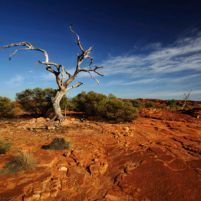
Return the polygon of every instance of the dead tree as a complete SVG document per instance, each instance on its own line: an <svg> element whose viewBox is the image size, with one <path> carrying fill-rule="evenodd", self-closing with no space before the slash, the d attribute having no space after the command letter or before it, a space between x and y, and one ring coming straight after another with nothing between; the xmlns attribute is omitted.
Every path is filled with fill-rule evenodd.
<svg viewBox="0 0 201 201"><path fill-rule="evenodd" d="M66 68L62 65L51 61L49 60L49 56L46 50L33 46L31 43L27 42L22 42L14 43L0 47L1 48L22 47L13 51L9 58L9 61L18 51L27 50L31 50L38 51L42 53L44 57L44 61L38 61L38 63L44 65L47 71L48 71L54 75L58 88L56 94L54 98L52 98L52 102L54 110L55 115L54 119L58 119L60 122L64 118L61 111L60 102L63 96L70 90L74 88L76 88L83 84L82 82L78 82L75 84L70 86L70 84L74 81L78 74L82 72L89 73L91 77L95 79L98 84L98 80L90 73L94 73L100 76L104 75L97 71L102 68L104 67L100 66L96 66L92 67L91 66L93 62L93 58L90 55L90 54L92 50L92 46L87 49L84 48L81 42L79 35L73 30L71 26L70 25L70 30L73 35L74 35L76 39L76 43L80 50L80 52L77 56L75 70L72 74L68 72ZM82 64L84 60L89 60L89 65L86 67L81 67L81 63Z"/></svg>
<svg viewBox="0 0 201 201"><path fill-rule="evenodd" d="M192 90L191 89L188 93L184 93L184 99L183 97L184 101L184 102L182 106L182 110L184 110L186 106L187 102L189 99L191 95Z"/></svg>

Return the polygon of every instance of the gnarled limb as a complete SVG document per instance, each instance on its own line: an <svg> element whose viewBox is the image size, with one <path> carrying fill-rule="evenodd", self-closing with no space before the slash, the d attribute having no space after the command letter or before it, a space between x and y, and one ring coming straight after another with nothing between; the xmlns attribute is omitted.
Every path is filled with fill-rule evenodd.
<svg viewBox="0 0 201 201"><path fill-rule="evenodd" d="M104 68L101 66L95 66L94 68L84 69L80 69L79 72L85 72L90 73L88 72L93 72L99 75L100 76L105 76L96 70Z"/></svg>
<svg viewBox="0 0 201 201"><path fill-rule="evenodd" d="M31 43L27 42L23 41L25 42L12 43L8 45L2 46L0 48L5 48L18 47L23 46L28 48L25 48L16 50L14 54L11 56L13 56L18 52L16 51L23 50L33 50L42 52L45 58L45 61L48 62L49 62L49 57L47 51L43 50L44 49L34 47Z"/></svg>
<svg viewBox="0 0 201 201"><path fill-rule="evenodd" d="M77 88L83 84L82 82L79 82L75 84L68 88L67 89L68 92L70 89Z"/></svg>

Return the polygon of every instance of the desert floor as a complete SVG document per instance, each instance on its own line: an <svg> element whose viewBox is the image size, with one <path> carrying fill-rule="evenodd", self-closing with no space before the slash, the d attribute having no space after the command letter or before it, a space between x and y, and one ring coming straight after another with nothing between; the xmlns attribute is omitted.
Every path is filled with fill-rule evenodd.
<svg viewBox="0 0 201 201"><path fill-rule="evenodd" d="M179 114L163 111L150 111L145 115L140 117L131 123L113 124L86 120L81 121L77 118L70 117L62 123L62 127L55 129L54 127L47 129L34 129L36 126L45 125L46 119L41 118L37 119L21 119L8 121L8 120L0 121L0 136L7 141L13 143L11 149L8 153L0 155L0 168L2 169L7 161L19 151L23 150L32 153L35 157L37 161L37 165L35 169L14 174L0 174L0 201L31 201L35 200L60 201L174 201L199 201L201 198L201 119L192 117L187 115ZM71 142L71 149L58 151L52 150L42 150L41 146L49 143L56 137L63 137Z"/></svg>

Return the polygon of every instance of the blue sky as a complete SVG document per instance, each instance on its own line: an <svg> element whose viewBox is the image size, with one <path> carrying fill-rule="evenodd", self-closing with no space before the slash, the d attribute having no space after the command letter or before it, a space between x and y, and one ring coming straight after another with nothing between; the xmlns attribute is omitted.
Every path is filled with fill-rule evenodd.
<svg viewBox="0 0 201 201"><path fill-rule="evenodd" d="M93 50L92 54L95 60L95 64L104 66L104 77L99 78L100 85L97 85L95 81L86 74L79 75L78 80L84 82L84 85L68 93L71 97L84 90L88 91L92 90L106 94L112 93L120 97L129 98L143 98L182 99L184 93L192 89L192 99L201 101L201 3L193 1L169 1L165 3L160 1L131 1L126 0L122 1L106 0L98 1L94 0L78 1L46 0L42 1L36 0L25 1L19 0L0 0L0 45L8 44L13 42L28 41L36 46L47 50L51 61L63 64L66 68L72 71L75 65L76 55L79 51L75 43L74 38L68 29L68 25L73 24L75 30L78 32L85 47L93 46ZM8 55L13 51L9 49L0 50L0 96L7 96L14 99L16 93L28 88L41 87L51 87L56 88L53 76L48 72L46 72L44 67L35 63L42 58L42 54L29 51L19 53L9 62Z"/></svg>

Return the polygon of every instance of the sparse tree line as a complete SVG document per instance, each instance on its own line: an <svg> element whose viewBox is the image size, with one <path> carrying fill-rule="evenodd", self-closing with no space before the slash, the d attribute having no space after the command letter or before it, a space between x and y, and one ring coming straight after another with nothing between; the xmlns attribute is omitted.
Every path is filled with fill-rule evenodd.
<svg viewBox="0 0 201 201"><path fill-rule="evenodd" d="M191 109L195 106L196 102L185 100L169 100L165 101L161 100L134 99L120 99L111 94L107 96L103 94L92 92L82 92L73 98L69 99L64 95L61 101L61 105L62 113L64 114L66 110L71 111L83 112L85 116L89 117L94 117L101 120L101 119L114 122L118 122L131 121L138 117L138 110L145 108L153 108L173 110L183 110L184 102L186 105L185 110ZM33 89L27 89L21 92L17 93L15 101L13 101L6 97L0 97L0 118L14 117L23 115L27 115L33 117L49 117L54 116L54 112L52 106L52 97L54 97L57 91L51 88L47 88L43 89L39 88ZM197 105L201 104L198 101Z"/></svg>
<svg viewBox="0 0 201 201"><path fill-rule="evenodd" d="M112 95L108 95L108 96L101 94L93 92L85 93L87 92L82 92L75 97L71 99L67 99L64 95L61 101L61 105L62 113L66 110L82 112L87 116L92 116L101 119L117 122L131 121L137 117L137 109L133 107L131 103L123 101L119 99ZM51 99L55 96L56 90L49 88L42 89L40 88L36 88L34 89L27 89L21 92L16 94L16 100L12 101L6 97L0 97L0 113L1 117L11 117L16 116L20 114L28 115L34 117L44 116L45 117L50 117L55 114L52 107L52 103Z"/></svg>

